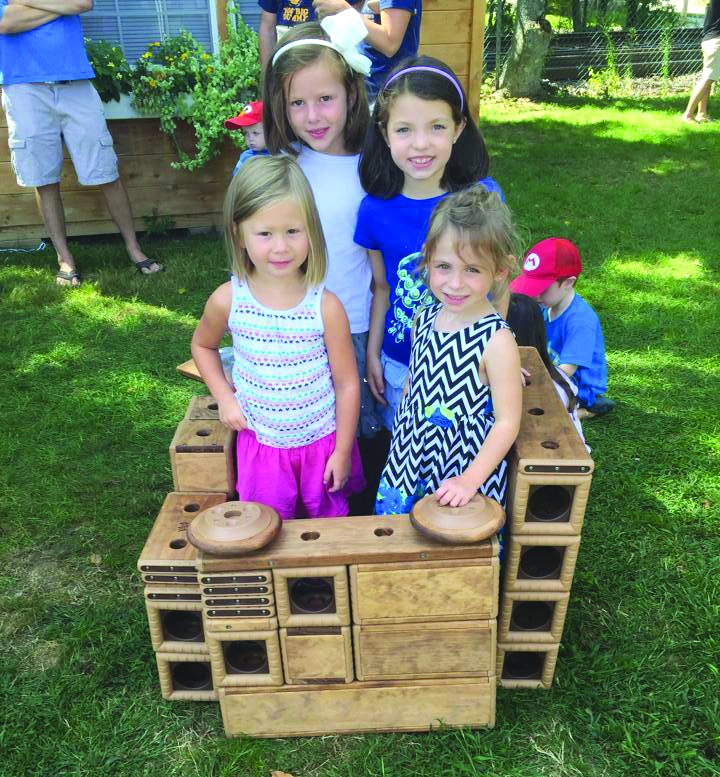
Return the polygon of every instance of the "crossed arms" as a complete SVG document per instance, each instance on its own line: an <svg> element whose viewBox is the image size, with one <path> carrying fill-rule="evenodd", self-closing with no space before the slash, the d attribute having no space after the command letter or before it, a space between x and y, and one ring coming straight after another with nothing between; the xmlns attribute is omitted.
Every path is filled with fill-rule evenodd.
<svg viewBox="0 0 720 777"><path fill-rule="evenodd" d="M0 9L0 34L13 34L25 32L36 28L56 19L62 15L72 15L81 13L91 10L93 6L93 0L8 0L8 4Z"/></svg>

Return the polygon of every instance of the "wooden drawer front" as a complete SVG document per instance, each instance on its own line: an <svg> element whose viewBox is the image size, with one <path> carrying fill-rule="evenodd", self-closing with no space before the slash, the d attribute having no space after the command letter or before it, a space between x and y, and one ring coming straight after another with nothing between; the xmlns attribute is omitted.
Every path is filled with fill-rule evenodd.
<svg viewBox="0 0 720 777"><path fill-rule="evenodd" d="M558 475L548 474L526 475L513 469L510 476L508 501L511 532L515 535L522 534L548 534L567 535L580 534L588 501L592 475Z"/></svg>
<svg viewBox="0 0 720 777"><path fill-rule="evenodd" d="M165 699L183 701L214 701L218 699L217 691L214 687L209 656L178 653L156 653L157 664L162 695Z"/></svg>
<svg viewBox="0 0 720 777"><path fill-rule="evenodd" d="M282 568L273 570L273 578L278 620L282 627L299 627L346 626L350 624L350 612L347 570L345 566L328 567Z"/></svg>
<svg viewBox="0 0 720 777"><path fill-rule="evenodd" d="M233 737L247 735L265 737L273 737L380 731L425 731L438 726L440 721L446 726L493 726L495 722L495 676L473 680L447 680L376 684L355 682L347 685L308 687L290 686L274 689L221 689L219 695L226 735Z"/></svg>
<svg viewBox="0 0 720 777"><path fill-rule="evenodd" d="M241 633L225 634L214 634L208 637L207 642L215 687L254 686L278 686L283 684L283 676L278 635L276 631L250 631Z"/></svg>
<svg viewBox="0 0 720 777"><path fill-rule="evenodd" d="M353 626L357 677L361 680L489 676L495 669L496 621L491 620L476 622L422 623L405 625L399 624L375 626Z"/></svg>
<svg viewBox="0 0 720 777"><path fill-rule="evenodd" d="M286 682L290 684L327 683L341 682L348 683L354 680L350 626L341 627L280 629L281 649Z"/></svg>
<svg viewBox="0 0 720 777"><path fill-rule="evenodd" d="M357 565L350 566L353 621L360 624L375 624L432 621L477 620L493 618L497 615L498 583L498 560L494 558L477 561L444 561L389 564Z"/></svg>
<svg viewBox="0 0 720 777"><path fill-rule="evenodd" d="M170 653L192 653L207 654L202 615L202 604L198 602L176 601L146 601L146 608L152 645L155 652Z"/></svg>

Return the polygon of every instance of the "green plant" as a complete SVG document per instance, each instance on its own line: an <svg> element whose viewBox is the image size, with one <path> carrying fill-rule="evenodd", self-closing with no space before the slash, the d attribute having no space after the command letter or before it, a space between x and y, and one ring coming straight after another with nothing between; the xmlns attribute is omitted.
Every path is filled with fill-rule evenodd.
<svg viewBox="0 0 720 777"><path fill-rule="evenodd" d="M113 44L102 40L95 41L85 38L85 47L87 55L95 73L93 83L103 102L120 99L121 94L130 94L132 86L132 73L131 68L121 49Z"/></svg>
<svg viewBox="0 0 720 777"><path fill-rule="evenodd" d="M186 104L182 116L193 126L195 133L195 154L191 156L179 148L180 161L172 165L192 170L200 167L217 154L223 140L229 136L236 145L241 147L244 143L241 133L228 131L224 126L225 119L240 112L243 106L258 96L260 72L257 34L246 25L233 3L228 5L228 37L222 44L219 54L211 60L211 65L205 83L198 81L191 92L192 100Z"/></svg>
<svg viewBox="0 0 720 777"><path fill-rule="evenodd" d="M211 57L189 32L183 30L176 36L169 37L164 41L151 43L139 59L134 69L132 86L133 104L141 113L159 113L161 129L167 134L174 138L177 126L177 119L181 117L187 96L198 86L204 88L212 71Z"/></svg>
<svg viewBox="0 0 720 777"><path fill-rule="evenodd" d="M167 236L171 230L175 228L176 222L172 216L166 215L160 215L157 211L157 209L153 209L152 215L143 217L144 224L147 235L154 236Z"/></svg>
<svg viewBox="0 0 720 777"><path fill-rule="evenodd" d="M153 42L140 58L133 74L133 104L141 113L159 113L161 129L175 141L179 159L173 166L192 170L198 168L217 155L222 141L229 136L240 148L244 142L240 133L231 133L222 125L225 119L239 112L246 103L258 97L260 72L257 35L245 24L235 6L228 4L228 35L218 55L208 54L189 32L185 31L162 42ZM195 149L192 155L178 145L176 136L179 120L185 120L193 127L195 134Z"/></svg>

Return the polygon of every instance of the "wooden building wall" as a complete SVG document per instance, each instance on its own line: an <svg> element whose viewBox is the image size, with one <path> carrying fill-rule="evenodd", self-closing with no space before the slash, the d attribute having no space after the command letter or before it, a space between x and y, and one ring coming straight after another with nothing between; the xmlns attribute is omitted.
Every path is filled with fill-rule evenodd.
<svg viewBox="0 0 720 777"><path fill-rule="evenodd" d="M160 131L158 119L129 119L108 121L118 158L121 176L128 190L137 230L145 229L144 217L171 216L177 227L205 227L220 224L223 196L239 151L228 141L219 157L198 171L175 170L169 164L177 158L172 142ZM457 74L468 95L471 112L477 114L482 66L483 32L486 0L424 0L420 52L447 62ZM18 187L11 167L5 115L0 109L0 247L29 243L47 235L36 205L33 190ZM116 228L108 215L101 192L96 187L84 187L79 184L67 153L62 172L61 187L66 216L68 236L116 232ZM190 128L181 137L182 146L192 143Z"/></svg>

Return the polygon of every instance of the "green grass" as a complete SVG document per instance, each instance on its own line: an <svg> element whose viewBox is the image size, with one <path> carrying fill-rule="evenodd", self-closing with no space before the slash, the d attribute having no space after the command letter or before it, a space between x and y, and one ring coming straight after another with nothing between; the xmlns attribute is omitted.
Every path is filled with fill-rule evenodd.
<svg viewBox="0 0 720 777"><path fill-rule="evenodd" d="M208 293L226 277L221 240L211 237L145 241L147 253L169 266L163 277L143 278L133 273L118 240L77 241L74 250L87 282L78 292L56 289L52 275L53 254L0 254L0 388L4 417L0 462L0 705L0 775L267 776L275 768L303 777L481 775L492 777L671 775L701 777L720 774L720 432L715 405L720 383L720 219L717 208L720 132L717 126L688 127L678 121L684 98L628 102L484 103L481 124L493 158L492 169L530 242L552 235L571 237L581 246L586 269L578 286L603 320L615 412L584 427L597 465L554 688L548 692L499 691L495 730L275 740L225 740L218 704L167 703L161 699L135 563L164 495L172 488L167 446L191 396L202 387L175 374L175 365L188 358L190 336Z"/></svg>

